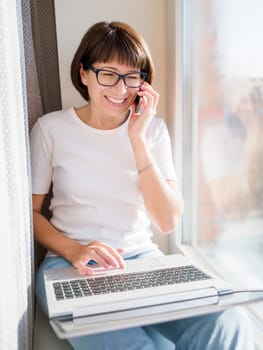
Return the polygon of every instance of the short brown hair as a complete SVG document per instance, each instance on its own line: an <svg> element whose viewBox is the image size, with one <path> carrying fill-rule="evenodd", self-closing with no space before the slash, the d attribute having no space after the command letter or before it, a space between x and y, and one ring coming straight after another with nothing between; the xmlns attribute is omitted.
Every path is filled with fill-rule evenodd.
<svg viewBox="0 0 263 350"><path fill-rule="evenodd" d="M151 55L147 46L143 38L130 26L124 23L115 21L113 22L99 22L93 25L86 33L82 39L71 63L71 78L73 84L85 100L89 101L89 94L86 86L82 84L79 71L81 63L92 65L95 62L107 62L115 58L120 62L138 68L142 71L147 73L147 82L152 83L154 75L154 67Z"/></svg>

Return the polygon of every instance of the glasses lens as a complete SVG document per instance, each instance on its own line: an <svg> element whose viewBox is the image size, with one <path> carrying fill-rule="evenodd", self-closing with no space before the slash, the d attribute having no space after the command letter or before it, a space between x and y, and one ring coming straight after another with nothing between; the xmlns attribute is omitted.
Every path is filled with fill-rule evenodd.
<svg viewBox="0 0 263 350"><path fill-rule="evenodd" d="M125 84L129 87L130 87L134 88L139 87L143 84L144 80L144 75L143 75L140 73L129 73L131 74L127 74L125 78Z"/></svg>
<svg viewBox="0 0 263 350"><path fill-rule="evenodd" d="M98 71L98 76L97 74L98 79L98 83L105 86L113 86L117 83L119 78L118 74L115 73L110 71L105 70L102 70Z"/></svg>

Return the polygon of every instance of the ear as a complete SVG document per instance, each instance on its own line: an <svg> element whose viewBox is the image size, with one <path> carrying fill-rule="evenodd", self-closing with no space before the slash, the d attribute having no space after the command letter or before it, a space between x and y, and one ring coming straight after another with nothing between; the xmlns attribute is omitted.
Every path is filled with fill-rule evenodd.
<svg viewBox="0 0 263 350"><path fill-rule="evenodd" d="M88 72L84 70L83 65L84 64L80 63L80 67L79 72L82 84L87 86L88 82L87 73Z"/></svg>

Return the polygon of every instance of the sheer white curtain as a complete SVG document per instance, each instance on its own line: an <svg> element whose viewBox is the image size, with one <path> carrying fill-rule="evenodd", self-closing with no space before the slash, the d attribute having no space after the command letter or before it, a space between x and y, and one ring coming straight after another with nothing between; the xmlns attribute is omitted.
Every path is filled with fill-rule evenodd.
<svg viewBox="0 0 263 350"><path fill-rule="evenodd" d="M1 279L0 302L0 350L27 350L31 349L32 315L32 240L30 190L30 174L28 164L28 151L27 138L28 140L25 76L24 69L23 32L20 0L0 0L0 7L0 267Z"/></svg>

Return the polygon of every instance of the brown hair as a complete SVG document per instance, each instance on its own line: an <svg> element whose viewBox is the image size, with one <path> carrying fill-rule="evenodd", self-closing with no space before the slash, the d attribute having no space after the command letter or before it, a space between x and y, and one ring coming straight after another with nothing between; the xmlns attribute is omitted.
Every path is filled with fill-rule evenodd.
<svg viewBox="0 0 263 350"><path fill-rule="evenodd" d="M73 58L71 65L71 78L73 84L85 100L89 101L89 94L86 86L82 84L79 71L81 63L89 64L91 65L95 62L107 62L115 58L121 63L122 63L138 68L142 71L147 73L147 82L152 83L154 75L154 68L151 55L147 46L144 40L135 30L125 23L119 22L99 22L90 27L82 39L78 48Z"/></svg>

